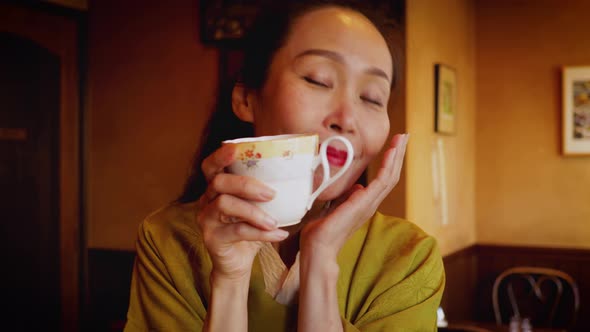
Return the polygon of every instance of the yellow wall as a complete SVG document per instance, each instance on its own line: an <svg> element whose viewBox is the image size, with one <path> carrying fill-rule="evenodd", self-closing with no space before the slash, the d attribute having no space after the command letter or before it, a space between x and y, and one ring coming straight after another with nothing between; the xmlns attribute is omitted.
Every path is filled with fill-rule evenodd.
<svg viewBox="0 0 590 332"><path fill-rule="evenodd" d="M217 50L200 45L198 31L198 1L180 0L174 2L112 1L90 1L89 20L89 96L87 118L87 184L86 196L88 246L94 248L134 249L138 225L148 213L174 199L180 192L198 139L208 113L213 105L218 77Z"/></svg>
<svg viewBox="0 0 590 332"><path fill-rule="evenodd" d="M475 27L473 2L468 0L412 0L406 2L407 56L407 90L406 95L407 129L411 136L406 158L407 194L407 218L412 221L437 238L443 254L447 254L474 243L476 238L475 231L475 114L476 110L475 87ZM434 63L443 63L456 69L458 90L458 100L456 135L446 136L434 133ZM438 140L442 141L445 157L449 223L442 226L440 209L435 196L432 171L432 153Z"/></svg>
<svg viewBox="0 0 590 332"><path fill-rule="evenodd" d="M588 29L590 2L585 0L551 1L477 1L477 131L476 208L478 242L498 244L590 248L590 157L565 157L560 155L560 116L561 108L560 67L570 65L590 65L590 48Z"/></svg>
<svg viewBox="0 0 590 332"><path fill-rule="evenodd" d="M389 139L382 150L380 155L372 161L368 168L367 175L368 182L375 178L381 168L383 153L388 147L394 135L398 134L407 133L406 108L405 104L406 94L406 81L407 77L404 68L402 68L401 79L390 96L388 106L388 110L390 126L390 132ZM404 166L399 181L391 192L381 203L379 209L380 212L388 215L402 217L406 217L406 169ZM389 43L398 47L401 52L405 53L405 37L403 29L398 29L394 32L389 32L392 34L388 38ZM405 67L402 62L401 67Z"/></svg>
<svg viewBox="0 0 590 332"><path fill-rule="evenodd" d="M560 105L559 69L561 65L590 64L590 45L587 41L585 13L590 11L589 1L431 0L411 0L406 3L406 95L391 102L392 131L411 133L403 181L381 206L384 212L406 216L438 239L443 254L448 254L477 242L507 244L590 247L590 157L567 158L559 155ZM218 51L200 44L198 33L198 1L176 0L176 6L102 0L89 3L89 91L87 111L86 202L89 247L95 248L133 249L138 223L150 212L174 198L179 193L207 113L213 105L218 76ZM457 132L453 137L434 134L434 64L440 62L455 68L458 82ZM434 193L432 171L432 152L438 140L444 145L447 174L449 225L443 226ZM371 166L370 177L378 165L378 161Z"/></svg>

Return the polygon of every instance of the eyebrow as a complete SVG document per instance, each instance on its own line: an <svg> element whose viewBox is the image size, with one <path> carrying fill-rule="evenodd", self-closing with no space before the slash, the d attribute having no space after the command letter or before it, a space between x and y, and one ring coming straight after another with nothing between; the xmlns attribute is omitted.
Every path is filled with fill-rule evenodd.
<svg viewBox="0 0 590 332"><path fill-rule="evenodd" d="M298 54L295 58L297 59L306 56L312 55L325 57L337 62L342 63L346 63L345 58L339 53L333 51L322 49L308 49ZM376 67L371 67L364 71L368 74L374 75L386 79L390 83L391 81L388 75L382 70Z"/></svg>

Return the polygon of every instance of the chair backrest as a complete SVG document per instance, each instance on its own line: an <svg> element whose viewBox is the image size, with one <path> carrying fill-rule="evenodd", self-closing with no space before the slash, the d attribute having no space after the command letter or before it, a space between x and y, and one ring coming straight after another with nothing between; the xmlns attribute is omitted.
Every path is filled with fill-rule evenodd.
<svg viewBox="0 0 590 332"><path fill-rule="evenodd" d="M575 324L579 308L579 294L578 287L575 281L569 274L556 269L524 266L520 266L507 269L496 278L494 283L492 297L495 318L498 325L505 324L512 318L529 318L532 322L534 327L547 327L570 328Z"/></svg>

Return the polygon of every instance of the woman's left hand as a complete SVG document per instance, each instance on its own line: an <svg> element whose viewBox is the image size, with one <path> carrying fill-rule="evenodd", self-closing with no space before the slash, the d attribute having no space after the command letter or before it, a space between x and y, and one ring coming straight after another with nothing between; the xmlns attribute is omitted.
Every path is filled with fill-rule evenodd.
<svg viewBox="0 0 590 332"><path fill-rule="evenodd" d="M349 192L334 202L328 215L320 219L312 221L305 226L301 233L300 251L302 255L311 254L312 256L319 255L325 258L330 258L335 260L340 250L350 235L360 228L375 212L380 204L396 185L399 181L408 139L408 134L397 134L392 138L391 145L384 155L382 165L376 177L367 187L357 184L351 188Z"/></svg>

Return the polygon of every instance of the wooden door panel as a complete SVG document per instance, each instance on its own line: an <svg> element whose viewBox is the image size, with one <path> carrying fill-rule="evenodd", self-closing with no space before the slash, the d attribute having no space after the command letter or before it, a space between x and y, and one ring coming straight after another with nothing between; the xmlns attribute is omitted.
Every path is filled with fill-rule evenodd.
<svg viewBox="0 0 590 332"><path fill-rule="evenodd" d="M1 222L5 236L11 240L5 244L13 246L14 257L26 257L17 260L20 270L29 270L30 279L24 281L17 272L10 275L13 280L15 295L17 281L32 285L25 290L37 298L37 303L27 303L29 310L45 310L48 316L57 317L62 331L77 331L79 326L80 264L81 251L80 230L79 177L80 171L79 148L79 128L78 24L80 20L70 15L62 15L46 8L29 5L10 4L2 2L0 6L0 34L19 38L43 50L45 56L37 58L36 66L28 66L29 70L36 68L36 74L23 81L17 78L27 76L27 67L18 69L12 74L4 67L0 72L12 89L12 93L3 94L2 105L18 106L23 110L36 110L37 114L14 113L8 117L8 111L0 111L0 149L0 180L8 186L6 190L0 189L0 195L9 195L6 206L1 207L3 211L11 209L12 218L7 217ZM31 311L29 319L21 322L21 327L35 323L36 317ZM21 97L15 91L29 91ZM33 237L31 229L40 230ZM12 223L10 232L5 223Z"/></svg>

